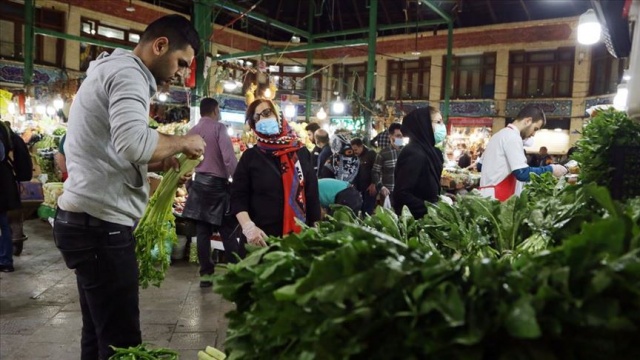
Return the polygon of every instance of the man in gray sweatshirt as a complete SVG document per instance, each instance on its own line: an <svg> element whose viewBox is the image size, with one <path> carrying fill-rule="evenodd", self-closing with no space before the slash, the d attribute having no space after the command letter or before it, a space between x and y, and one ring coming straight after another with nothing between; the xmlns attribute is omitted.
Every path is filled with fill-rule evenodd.
<svg viewBox="0 0 640 360"><path fill-rule="evenodd" d="M126 347L141 344L138 293L138 272L132 226L143 214L148 198L147 170L165 170L178 164L173 155L181 152L191 157L198 157L204 152L205 142L199 135L175 136L163 135L148 127L150 100L160 85L171 80L189 66L199 48L199 35L189 21L178 15L169 15L156 20L148 26L132 53L118 48L111 54L103 53L92 63L70 109L65 149L68 178L64 185L64 192L58 201L58 209L54 225L54 239L68 267L75 270L83 319L81 350L81 359L108 359L114 352L109 346Z"/></svg>

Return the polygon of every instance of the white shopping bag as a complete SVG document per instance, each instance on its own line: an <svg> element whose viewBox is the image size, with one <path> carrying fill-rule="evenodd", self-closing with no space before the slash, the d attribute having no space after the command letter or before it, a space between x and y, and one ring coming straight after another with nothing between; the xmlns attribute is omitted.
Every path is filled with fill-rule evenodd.
<svg viewBox="0 0 640 360"><path fill-rule="evenodd" d="M386 196L388 197L385 197L383 204L383 208L389 209L393 208L391 207L390 196Z"/></svg>

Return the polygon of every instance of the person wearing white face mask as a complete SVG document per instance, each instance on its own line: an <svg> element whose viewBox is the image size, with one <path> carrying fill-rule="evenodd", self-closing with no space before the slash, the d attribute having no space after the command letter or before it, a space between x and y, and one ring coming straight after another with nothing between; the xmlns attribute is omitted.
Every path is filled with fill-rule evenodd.
<svg viewBox="0 0 640 360"><path fill-rule="evenodd" d="M293 232L298 233L301 229L296 220L311 226L320 219L320 204L317 177L311 159L310 153L284 119L280 117L273 103L269 100L259 99L249 105L245 119L257 137L257 145L243 153L236 168L231 187L231 213L236 216L248 243L259 246L267 246L266 240L268 236L284 236Z"/></svg>
<svg viewBox="0 0 640 360"><path fill-rule="evenodd" d="M398 156L404 144L404 138L401 130L402 125L398 123L394 123L389 126L388 131L390 135L391 142L390 146L380 151L380 152L377 156L372 169L372 180L383 199L390 196L394 189L395 180L394 179L394 172Z"/></svg>
<svg viewBox="0 0 640 360"><path fill-rule="evenodd" d="M483 155L481 172L480 191L484 196L491 197L500 201L505 201L513 195L519 195L522 190L522 182L530 182L530 173L539 174L550 172L555 176L560 177L567 173L567 169L560 165L551 165L539 167L530 167L525 156L523 141L534 136L537 131L545 125L547 119L542 109L533 105L527 105L519 113L514 122L498 132L491 138Z"/></svg>

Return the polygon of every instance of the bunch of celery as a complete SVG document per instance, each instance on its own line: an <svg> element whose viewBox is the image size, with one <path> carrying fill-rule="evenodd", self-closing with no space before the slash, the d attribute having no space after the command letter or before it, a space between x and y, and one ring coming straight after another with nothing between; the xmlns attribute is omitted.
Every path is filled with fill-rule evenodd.
<svg viewBox="0 0 640 360"><path fill-rule="evenodd" d="M182 176L192 171L199 164L202 159L190 159L182 153L176 156L180 164L179 171L172 169L166 172L156 191L151 198L143 216L136 228L134 234L136 241L136 252L139 268L139 284L146 289L150 284L159 287L170 264L170 252L165 243L165 239L169 238L174 245L177 241L175 230L175 218L172 212L172 208L179 181ZM155 246L158 253L153 252ZM172 226L167 226L168 222Z"/></svg>

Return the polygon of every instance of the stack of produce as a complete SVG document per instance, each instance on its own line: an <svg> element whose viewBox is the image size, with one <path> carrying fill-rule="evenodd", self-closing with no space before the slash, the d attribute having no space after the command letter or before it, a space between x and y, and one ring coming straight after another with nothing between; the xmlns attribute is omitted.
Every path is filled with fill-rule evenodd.
<svg viewBox="0 0 640 360"><path fill-rule="evenodd" d="M612 200L607 190L590 184L581 187L557 185L546 175L522 194L503 203L473 195L462 197L453 206L442 203L430 207L427 216L417 221L405 210L400 217L382 208L366 220L359 220L347 209L338 209L331 220L282 239L269 238L270 247L255 250L239 264L229 265L227 273L216 281L215 290L238 307L228 314L230 321L225 346L230 359L557 359L640 359L640 198L621 203Z"/></svg>
<svg viewBox="0 0 640 360"><path fill-rule="evenodd" d="M53 208L57 208L57 200L59 196L63 193L63 182L49 182L43 185L44 201L42 205L47 206Z"/></svg>
<svg viewBox="0 0 640 360"><path fill-rule="evenodd" d="M163 124L158 126L157 129L158 132L169 135L185 135L188 133L189 129L189 125L185 123L179 122L174 122L176 123Z"/></svg>

